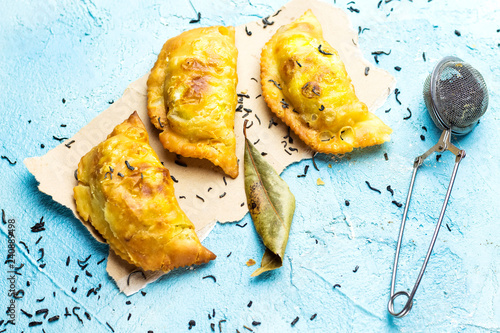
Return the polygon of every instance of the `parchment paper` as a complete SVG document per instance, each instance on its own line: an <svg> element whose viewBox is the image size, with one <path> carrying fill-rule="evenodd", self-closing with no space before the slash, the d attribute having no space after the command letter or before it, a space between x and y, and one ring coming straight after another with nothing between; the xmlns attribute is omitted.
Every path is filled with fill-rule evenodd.
<svg viewBox="0 0 500 333"><path fill-rule="evenodd" d="M373 112L382 105L395 86L395 79L387 72L376 67L363 58L357 43L358 39L357 32L352 29L348 17L340 8L315 0L293 0L276 13L269 13L268 21L274 24L265 26L261 20L236 27L236 43L238 50L238 92L248 94L251 98L243 98L244 108L252 111L236 112L235 125L240 172L239 176L234 180L224 174L209 162L197 159L181 158L189 166L183 167L174 163L175 155L165 151L158 139L159 132L150 124L146 106L146 83L149 73L130 84L121 98L94 119L71 138L43 156L25 159L24 163L39 183L39 189L73 211L75 217L79 218L73 196L73 187L77 184L74 173L81 158L93 147L105 139L115 126L124 121L135 109L146 126L150 137L150 144L176 179L175 190L180 206L195 225L198 236L202 240L209 234L217 221L223 223L241 220L248 210L245 197L243 164L244 142L242 131L244 119L249 119L247 134L250 139L260 151L268 153L266 158L279 173L293 162L312 157L313 152L292 133L293 144L283 144L289 129L271 113L262 97L257 97L262 93L260 83L260 56L262 47L282 25L287 24L301 16L307 9L311 9L321 23L325 38L339 53L353 82L357 95ZM107 266L108 273L116 282L120 290L129 296L161 276L163 272L145 272L145 279L142 274L129 274L139 269L121 259L110 250ZM101 242L105 241L89 223L82 221L96 239ZM365 76L365 67L370 67L369 75ZM270 126L272 117L277 125ZM248 37L245 27L253 34ZM290 146L299 151L289 151ZM72 141L70 148L65 145Z"/></svg>

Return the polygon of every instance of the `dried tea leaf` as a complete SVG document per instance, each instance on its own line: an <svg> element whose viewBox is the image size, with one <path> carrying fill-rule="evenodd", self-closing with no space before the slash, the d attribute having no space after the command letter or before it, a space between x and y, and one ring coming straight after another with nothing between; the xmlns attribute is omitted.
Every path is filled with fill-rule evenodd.
<svg viewBox="0 0 500 333"><path fill-rule="evenodd" d="M248 139L245 139L244 174L245 172L245 189L247 200L249 210L257 232L262 239L266 249L262 259L261 266L250 276L257 276L261 273L281 267L288 239L291 224L295 208L295 199L288 186L268 162L263 158L259 152Z"/></svg>

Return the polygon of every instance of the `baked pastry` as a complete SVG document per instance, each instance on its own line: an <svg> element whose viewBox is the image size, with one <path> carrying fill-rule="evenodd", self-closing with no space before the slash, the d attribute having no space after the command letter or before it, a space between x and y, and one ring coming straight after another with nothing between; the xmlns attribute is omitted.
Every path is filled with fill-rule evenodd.
<svg viewBox="0 0 500 333"><path fill-rule="evenodd" d="M322 29L319 22L309 9L304 15L290 24L280 27L263 48L261 56L261 81L264 98L269 108L291 128L305 143L318 152L338 154L345 153L357 148L380 144L389 140L392 130L373 114L369 112L366 105L357 98L352 83L338 54L323 38Z"/></svg>
<svg viewBox="0 0 500 333"><path fill-rule="evenodd" d="M77 210L82 219L90 222L94 227L106 240L115 253L128 262L146 270L158 271L168 271L177 267L205 263L216 258L214 254L202 246L194 230L194 226L179 206L174 194L173 182L168 171L161 163L150 145L147 132L136 111L126 121L116 127L106 140L97 145L80 160L77 173L78 184L74 189Z"/></svg>
<svg viewBox="0 0 500 333"><path fill-rule="evenodd" d="M236 141L234 131L234 119L237 100L236 86L237 82L236 66L237 62L237 50L235 44L235 32L234 27L215 26L206 28L199 28L183 32L179 36L169 39L164 45L152 70L147 83L148 114L155 127L161 131L160 140L164 147L170 151L186 157L203 158L222 168L225 173L234 178L238 176L238 164L236 154Z"/></svg>

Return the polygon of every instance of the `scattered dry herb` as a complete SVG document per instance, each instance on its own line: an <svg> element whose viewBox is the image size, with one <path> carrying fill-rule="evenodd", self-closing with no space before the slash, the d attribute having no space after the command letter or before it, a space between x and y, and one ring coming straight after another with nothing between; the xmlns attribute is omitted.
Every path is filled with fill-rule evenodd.
<svg viewBox="0 0 500 333"><path fill-rule="evenodd" d="M135 170L135 167L131 166L129 162L128 161L127 159L125 162L125 163L128 169L132 171Z"/></svg>
<svg viewBox="0 0 500 333"><path fill-rule="evenodd" d="M197 19L191 19L189 23L191 24L200 22L201 18L201 14L199 11L197 14Z"/></svg>
<svg viewBox="0 0 500 333"><path fill-rule="evenodd" d="M58 321L60 319L59 315L55 315L57 316L54 316L48 319L49 324L51 322Z"/></svg>
<svg viewBox="0 0 500 333"><path fill-rule="evenodd" d="M410 114L402 119L407 120L411 118L412 114L411 110L408 108L407 109L407 110L409 113Z"/></svg>
<svg viewBox="0 0 500 333"><path fill-rule="evenodd" d="M400 91L397 87L394 92L396 101L401 105L402 103L400 102L398 97L400 93Z"/></svg>
<svg viewBox="0 0 500 333"><path fill-rule="evenodd" d="M394 200L391 202L399 208L403 207L401 206L403 205L395 200Z"/></svg>
<svg viewBox="0 0 500 333"><path fill-rule="evenodd" d="M279 90L283 90L282 89L279 83L278 83L274 80L270 79L269 81L268 79L268 82L272 82Z"/></svg>
<svg viewBox="0 0 500 333"><path fill-rule="evenodd" d="M20 244L23 245L27 253L30 254L29 248L28 247L24 241L19 241Z"/></svg>
<svg viewBox="0 0 500 333"><path fill-rule="evenodd" d="M142 276L144 280L146 280L146 276L144 272L141 270L137 270L132 272L128 275L127 282L127 286L129 286L130 278L133 274L137 273L141 273Z"/></svg>
<svg viewBox="0 0 500 333"><path fill-rule="evenodd" d="M323 50L322 50L321 46L322 47L321 43L318 47L318 51L323 54L326 55L333 55L333 53L330 53Z"/></svg>
<svg viewBox="0 0 500 333"><path fill-rule="evenodd" d="M319 169L317 165L316 166L315 158L317 154L317 152L314 152L312 158L312 162L314 167L318 172L319 170Z"/></svg>
<svg viewBox="0 0 500 333"><path fill-rule="evenodd" d="M69 139L65 137L58 138L60 137L53 136L53 140L54 139L60 142Z"/></svg>
<svg viewBox="0 0 500 333"><path fill-rule="evenodd" d="M107 322L106 321L106 325L110 328L112 332L115 332L112 326Z"/></svg>
<svg viewBox="0 0 500 333"><path fill-rule="evenodd" d="M43 215L40 220L41 221L35 224L35 225L31 227L31 232L35 233L40 232L45 230L44 225L45 223L43 221Z"/></svg>
<svg viewBox="0 0 500 333"><path fill-rule="evenodd" d="M71 140L71 141L65 144L66 147L70 149L72 144L76 141L75 140Z"/></svg>
<svg viewBox="0 0 500 333"><path fill-rule="evenodd" d="M40 258L37 260L37 262L43 259L44 257L44 248L40 248L39 251L41 254Z"/></svg>
<svg viewBox="0 0 500 333"><path fill-rule="evenodd" d="M221 333L222 331L222 323L226 322L226 320L222 319L224 320L220 320L218 324L219 328L219 332Z"/></svg>
<svg viewBox="0 0 500 333"><path fill-rule="evenodd" d="M32 318L33 316L33 315L29 313L22 309L20 309L21 312L29 318Z"/></svg>
<svg viewBox="0 0 500 333"><path fill-rule="evenodd" d="M187 164L179 160L175 160L174 163L182 167L187 167Z"/></svg>
<svg viewBox="0 0 500 333"><path fill-rule="evenodd" d="M265 29L266 27L274 24L274 21L269 22L271 21L269 21L269 16L266 17L262 19L262 23L264 24L263 28Z"/></svg>
<svg viewBox="0 0 500 333"><path fill-rule="evenodd" d="M12 162L9 158L9 157L3 155L2 154L1 159L3 159L7 160L10 165L16 165L17 161Z"/></svg>
<svg viewBox="0 0 500 333"><path fill-rule="evenodd" d="M37 315L43 314L44 316L44 318L45 320L48 315L49 310L47 309L40 309L36 311L35 314L36 315Z"/></svg>
<svg viewBox="0 0 500 333"><path fill-rule="evenodd" d="M271 128L272 126L276 126L279 124L273 119L275 118L271 117L268 128Z"/></svg>
<svg viewBox="0 0 500 333"><path fill-rule="evenodd" d="M394 192L390 185L388 185L386 189L390 192L393 197L394 193Z"/></svg>
<svg viewBox="0 0 500 333"><path fill-rule="evenodd" d="M381 191L379 189L372 187L368 181L365 181L365 182L371 191L372 190L378 192L380 195L381 193Z"/></svg>
<svg viewBox="0 0 500 333"><path fill-rule="evenodd" d="M217 282L216 277L212 275L209 275L205 276L201 279L205 279L210 278L214 281L215 284Z"/></svg>
<svg viewBox="0 0 500 333"><path fill-rule="evenodd" d="M261 121L259 117L258 118L257 114L255 114L255 118L258 120L259 124L260 125L261 125Z"/></svg>

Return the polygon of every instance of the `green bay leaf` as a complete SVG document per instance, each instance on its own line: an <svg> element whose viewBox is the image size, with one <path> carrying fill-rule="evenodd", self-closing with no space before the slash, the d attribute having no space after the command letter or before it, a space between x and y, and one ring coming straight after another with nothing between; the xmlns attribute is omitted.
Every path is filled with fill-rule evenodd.
<svg viewBox="0 0 500 333"><path fill-rule="evenodd" d="M285 181L281 178L271 165L262 157L260 153L248 139L245 139L244 171L245 175L245 189L248 206L254 225L266 248L260 267L251 276L256 276L266 271L273 270L282 266L284 256L294 212L295 208L295 198Z"/></svg>

